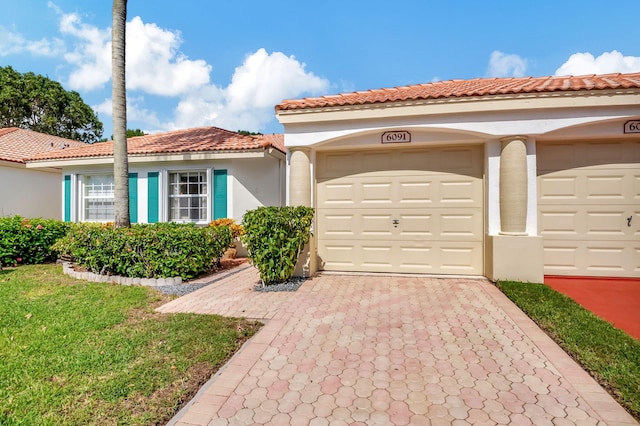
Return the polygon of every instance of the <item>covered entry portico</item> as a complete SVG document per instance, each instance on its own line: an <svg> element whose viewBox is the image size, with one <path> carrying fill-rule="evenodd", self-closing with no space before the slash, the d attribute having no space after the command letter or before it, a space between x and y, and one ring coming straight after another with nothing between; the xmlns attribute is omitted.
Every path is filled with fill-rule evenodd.
<svg viewBox="0 0 640 426"><path fill-rule="evenodd" d="M552 232L540 228L539 171L546 166L538 160L538 149L565 143L598 139L606 144L625 140L633 157L640 149L639 134L625 131L626 122L640 119L640 74L594 77L557 77L518 79L484 79L442 82L328 97L286 101L276 107L278 119L285 127L285 144L288 150L288 204L316 207L314 235L299 272L307 275L319 270L484 275L490 278L538 282L551 272ZM626 240L619 252L629 266L618 272L627 276L640 276L640 242ZM640 160L625 160L636 171L625 174L631 188L623 197L639 198ZM630 215L639 219L626 230L627 222L606 225L637 236L640 211L636 203ZM590 275L592 271L587 267L575 273ZM613 245L624 239L613 238Z"/></svg>

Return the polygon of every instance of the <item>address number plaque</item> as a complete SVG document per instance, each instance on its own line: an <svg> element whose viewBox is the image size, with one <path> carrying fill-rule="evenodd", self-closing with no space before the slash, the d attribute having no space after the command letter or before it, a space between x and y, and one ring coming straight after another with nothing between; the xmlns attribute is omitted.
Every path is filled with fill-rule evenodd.
<svg viewBox="0 0 640 426"><path fill-rule="evenodd" d="M406 131L390 131L382 133L381 142L382 144L393 143L406 143L411 142L411 136L410 132Z"/></svg>

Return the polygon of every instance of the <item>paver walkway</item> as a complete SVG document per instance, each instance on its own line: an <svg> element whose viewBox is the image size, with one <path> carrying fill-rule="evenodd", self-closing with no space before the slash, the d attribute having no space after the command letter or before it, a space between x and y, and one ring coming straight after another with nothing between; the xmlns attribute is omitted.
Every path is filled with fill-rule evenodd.
<svg viewBox="0 0 640 426"><path fill-rule="evenodd" d="M481 279L396 276L333 275L324 274L309 280L295 293L258 293L251 290L258 278L254 268L248 267L240 272L160 307L160 312L195 312L264 319L266 325L227 364L170 423L174 425L366 425L370 424L397 425L533 424L540 425L634 425L638 424L585 372L490 282Z"/></svg>

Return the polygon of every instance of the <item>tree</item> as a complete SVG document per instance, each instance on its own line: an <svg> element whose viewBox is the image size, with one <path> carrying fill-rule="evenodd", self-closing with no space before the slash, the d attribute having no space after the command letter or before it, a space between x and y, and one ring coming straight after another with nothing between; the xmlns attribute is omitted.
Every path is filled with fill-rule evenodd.
<svg viewBox="0 0 640 426"><path fill-rule="evenodd" d="M29 72L22 74L8 66L0 68L0 127L17 127L80 141L91 143L99 140L103 131L103 125L93 110L85 103L76 91L66 91L61 84L46 77Z"/></svg>
<svg viewBox="0 0 640 426"><path fill-rule="evenodd" d="M112 108L114 136L113 140L114 152L114 205L115 215L114 222L116 228L130 227L129 202L128 167L127 139L126 96L125 71L126 30L127 0L114 0L112 11Z"/></svg>
<svg viewBox="0 0 640 426"><path fill-rule="evenodd" d="M135 137L139 136L143 136L147 135L145 132L139 129L127 129L126 132L127 138ZM103 138L98 142L105 142L111 140L113 140L114 136L112 133L111 138L112 139Z"/></svg>
<svg viewBox="0 0 640 426"><path fill-rule="evenodd" d="M237 132L236 133L247 136L258 135L263 135L263 134L259 132L255 132L244 130L237 130Z"/></svg>
<svg viewBox="0 0 640 426"><path fill-rule="evenodd" d="M126 133L128 138L132 137L143 136L147 134L143 131L139 129L127 129Z"/></svg>

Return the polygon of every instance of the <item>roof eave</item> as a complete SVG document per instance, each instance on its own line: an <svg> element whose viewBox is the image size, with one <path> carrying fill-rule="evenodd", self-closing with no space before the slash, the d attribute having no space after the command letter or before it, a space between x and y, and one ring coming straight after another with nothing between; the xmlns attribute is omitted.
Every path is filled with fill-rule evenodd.
<svg viewBox="0 0 640 426"><path fill-rule="evenodd" d="M173 153L135 154L128 154L128 160L129 164L155 162L195 161L210 160L237 159L250 158L261 158L265 156L267 152L264 148L258 148L256 149L220 151L195 152ZM106 155L102 156L94 156L70 158L52 159L26 159L27 168L60 167L66 167L96 165L113 164L113 155Z"/></svg>
<svg viewBox="0 0 640 426"><path fill-rule="evenodd" d="M276 110L276 117L282 125L328 121L349 120L405 116L430 115L479 112L493 112L534 109L590 107L625 106L640 104L640 88L632 89L615 89L580 91L540 92L516 94L498 94L482 96L449 97L370 103L351 105L344 105L287 109Z"/></svg>

